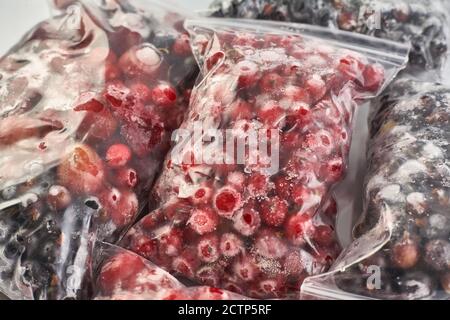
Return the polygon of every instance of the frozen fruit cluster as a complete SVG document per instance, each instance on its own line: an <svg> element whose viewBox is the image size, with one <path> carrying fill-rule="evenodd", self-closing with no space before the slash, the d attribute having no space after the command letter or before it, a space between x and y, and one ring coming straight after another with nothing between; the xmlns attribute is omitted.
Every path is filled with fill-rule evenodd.
<svg viewBox="0 0 450 320"><path fill-rule="evenodd" d="M101 240L116 241L148 203L148 194L157 172L169 148L171 132L181 123L198 69L192 56L186 33L182 27L182 17L171 13L159 14L157 18L125 2L112 2L98 13L87 6L77 5L66 13L42 23L8 55L0 60L0 233L0 275L5 291L18 297L50 299L59 298L72 298L78 296L86 266L92 232Z"/></svg>
<svg viewBox="0 0 450 320"><path fill-rule="evenodd" d="M186 287L168 273L141 257L129 252L123 251L115 252L102 265L97 280L98 291L95 298L99 300L241 300L245 297L219 289L210 287Z"/></svg>
<svg viewBox="0 0 450 320"><path fill-rule="evenodd" d="M223 17L233 17L287 21L331 27L406 43L412 42L412 49L410 55L410 65L415 69L440 68L446 56L448 47L448 39L445 31L448 24L448 19L442 8L443 2L426 0L387 0L383 1L371 0L324 0L320 1L314 0L261 0L257 1L249 0L242 0L224 1L218 0L211 6L214 10L214 16Z"/></svg>
<svg viewBox="0 0 450 320"><path fill-rule="evenodd" d="M366 198L366 210L364 220L356 229L357 236L363 236L377 225L377 230L389 230L391 237L384 247L343 276L341 280L341 287L349 291L380 298L399 299L448 299L450 294L450 214L448 207L450 202L449 173L448 161L450 154L448 143L449 135L450 103L450 88L432 83L423 83L407 79L401 79L395 83L381 99L379 111L373 120L372 129L372 137L369 154L371 158L365 190ZM367 290L365 272L370 265L381 266L382 284L381 290Z"/></svg>
<svg viewBox="0 0 450 320"><path fill-rule="evenodd" d="M355 107L359 104L354 97L376 92L384 82L384 69L356 53L328 46L321 41L288 33L265 33L236 31L225 28L212 32L206 28L189 26L194 50L202 64L202 71L205 76L193 91L188 115L181 128L192 134L192 139L171 153L153 192L160 207L142 220L125 237L123 245L174 274L204 284L257 298L296 297L304 277L325 271L340 252L334 229L336 206L330 194L330 188L344 176L351 135L350 128ZM248 143L253 132L258 132L260 137L268 137L268 154L255 152L248 144L241 163L235 154L238 138ZM232 148L213 143L208 131L211 127L233 138ZM233 161L229 162L195 162L201 148L207 148L215 155ZM198 122L202 123L204 129L196 130ZM259 161L250 161L255 156Z"/></svg>

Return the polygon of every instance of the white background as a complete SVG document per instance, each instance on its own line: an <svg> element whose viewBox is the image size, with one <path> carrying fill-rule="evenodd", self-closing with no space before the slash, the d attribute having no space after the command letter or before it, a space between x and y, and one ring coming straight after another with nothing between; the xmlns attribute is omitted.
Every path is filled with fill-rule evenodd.
<svg viewBox="0 0 450 320"><path fill-rule="evenodd" d="M4 54L30 29L36 24L49 16L50 12L47 4L47 0L0 0L0 56ZM199 10L206 9L213 0L170 0L173 2L178 2L184 6L192 10Z"/></svg>

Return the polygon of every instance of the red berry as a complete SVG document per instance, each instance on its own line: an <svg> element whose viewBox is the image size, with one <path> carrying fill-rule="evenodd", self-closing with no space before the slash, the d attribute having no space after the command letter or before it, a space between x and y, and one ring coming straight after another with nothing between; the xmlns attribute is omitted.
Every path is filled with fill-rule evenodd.
<svg viewBox="0 0 450 320"><path fill-rule="evenodd" d="M130 78L135 78L143 75L146 76L154 76L159 70L162 64L163 59L162 55L158 49L150 44L146 43L131 48L126 52L122 55L119 61L119 65L123 73L127 75Z"/></svg>
<svg viewBox="0 0 450 320"><path fill-rule="evenodd" d="M283 279L280 277L281 278L264 279L259 281L258 283L258 287L257 288L262 297L266 298L274 298L278 297L282 294L284 283Z"/></svg>
<svg viewBox="0 0 450 320"><path fill-rule="evenodd" d="M316 226L314 231L313 240L320 246L329 246L335 242L334 234L334 230L331 226L325 225L319 225L321 226Z"/></svg>
<svg viewBox="0 0 450 320"><path fill-rule="evenodd" d="M130 86L131 93L136 97L139 99L144 103L148 103L152 101L152 91L148 86L141 82L136 82Z"/></svg>
<svg viewBox="0 0 450 320"><path fill-rule="evenodd" d="M144 235L136 235L131 238L133 239L132 240L129 249L131 250L140 256L141 256L147 259L153 259L157 254L157 247L158 241L157 239L153 239Z"/></svg>
<svg viewBox="0 0 450 320"><path fill-rule="evenodd" d="M197 253L200 260L206 263L210 263L214 262L218 259L220 254L219 251L219 240L217 236L215 235L208 235L201 237L197 245Z"/></svg>
<svg viewBox="0 0 450 320"><path fill-rule="evenodd" d="M326 164L321 166L320 172L320 176L323 180L327 182L332 183L339 181L342 177L344 173L344 165L341 157L336 157L336 158L329 160Z"/></svg>
<svg viewBox="0 0 450 320"><path fill-rule="evenodd" d="M111 218L113 222L117 227L121 227L126 225L131 222L138 212L138 201L136 195L132 192L126 190L120 191L116 189L107 190L101 194L101 199L102 203L107 213Z"/></svg>
<svg viewBox="0 0 450 320"><path fill-rule="evenodd" d="M312 98L313 101L317 101L323 98L326 93L327 88L325 83L319 75L315 74L305 82L305 88L306 90Z"/></svg>
<svg viewBox="0 0 450 320"><path fill-rule="evenodd" d="M220 216L227 218L232 218L234 212L240 208L241 204L241 195L234 189L230 187L223 187L217 191L214 197L214 204L215 208Z"/></svg>
<svg viewBox="0 0 450 320"><path fill-rule="evenodd" d="M230 114L230 118L234 120L235 121L243 119L247 119L248 120L252 118L253 116L252 108L253 108L251 104L241 99L237 99L236 101L231 104L230 104L228 109Z"/></svg>
<svg viewBox="0 0 450 320"><path fill-rule="evenodd" d="M278 90L283 87L284 83L284 79L279 74L275 73L266 73L262 78L259 83L260 88L261 92L265 93L268 92L272 92L276 90Z"/></svg>
<svg viewBox="0 0 450 320"><path fill-rule="evenodd" d="M261 220L259 214L255 209L250 206L247 206L237 212L233 218L234 224L234 228L240 233L244 236L250 236L254 234L260 226Z"/></svg>
<svg viewBox="0 0 450 320"><path fill-rule="evenodd" d="M303 245L306 239L310 238L313 232L313 225L310 216L306 214L298 214L289 218L285 227L286 235L289 241L290 241L295 245Z"/></svg>
<svg viewBox="0 0 450 320"><path fill-rule="evenodd" d="M206 186L200 186L194 193L190 198L191 202L196 205L201 204L208 204L211 199L213 191L212 190L209 186L205 185Z"/></svg>
<svg viewBox="0 0 450 320"><path fill-rule="evenodd" d="M173 260L172 265L173 271L190 279L194 278L196 272L199 266L200 262L197 257L196 252L189 250L185 250L181 255L177 257Z"/></svg>
<svg viewBox="0 0 450 320"><path fill-rule="evenodd" d="M278 196L282 199L288 199L291 197L292 189L292 182L286 178L287 177L281 175L275 178L274 181L275 186L275 190Z"/></svg>
<svg viewBox="0 0 450 320"><path fill-rule="evenodd" d="M288 206L285 200L283 200L276 196L275 197L271 197L261 203L261 217L263 221L268 225L277 227L282 225L286 217L288 210Z"/></svg>
<svg viewBox="0 0 450 320"><path fill-rule="evenodd" d="M242 240L236 235L232 233L226 233L222 235L220 242L220 250L223 256L228 257L233 257L239 254L239 253L243 253L245 250Z"/></svg>
<svg viewBox="0 0 450 320"><path fill-rule="evenodd" d="M255 264L251 258L247 256L244 256L234 262L233 269L234 273L237 277L243 281L247 282L255 280L258 275L259 271L258 267Z"/></svg>
<svg viewBox="0 0 450 320"><path fill-rule="evenodd" d="M251 61L245 60L244 60L240 62L235 66L236 73L239 77L238 80L238 84L240 88L248 88L254 86L257 82L258 80L259 68L257 64Z"/></svg>
<svg viewBox="0 0 450 320"><path fill-rule="evenodd" d="M154 102L158 105L163 107L167 107L171 106L176 102L177 98L177 93L175 88L170 85L166 83L159 83L152 91L152 98Z"/></svg>
<svg viewBox="0 0 450 320"><path fill-rule="evenodd" d="M106 162L110 167L115 168L122 167L126 165L130 160L132 155L131 154L131 150L126 145L122 144L115 144L111 146L107 149L106 156Z"/></svg>
<svg viewBox="0 0 450 320"><path fill-rule="evenodd" d="M385 79L385 73L384 69L381 65L375 64L371 64L366 67L363 74L364 80L364 81L363 85L365 89L374 92L378 91L381 87Z"/></svg>
<svg viewBox="0 0 450 320"><path fill-rule="evenodd" d="M363 58L355 54L349 54L340 58L339 63L337 67L338 71L347 76L353 80L358 80L359 83L363 83L363 73L366 67L366 65L363 60Z"/></svg>
<svg viewBox="0 0 450 320"><path fill-rule="evenodd" d="M256 239L255 244L255 249L257 254L269 259L277 259L281 258L285 255L287 251L287 247L282 238L274 232L266 229L259 233Z"/></svg>
<svg viewBox="0 0 450 320"><path fill-rule="evenodd" d="M178 36L173 45L172 50L174 54L180 56L184 57L185 56L189 56L191 53L190 39L188 35L183 33Z"/></svg>
<svg viewBox="0 0 450 320"><path fill-rule="evenodd" d="M303 272L304 268L300 253L297 251L292 251L286 255L285 260L283 265L285 274L292 276L299 275Z"/></svg>
<svg viewBox="0 0 450 320"><path fill-rule="evenodd" d="M255 172L247 179L247 189L249 193L252 197L262 196L267 194L269 189L270 189L270 185L268 177L265 175Z"/></svg>
<svg viewBox="0 0 450 320"><path fill-rule="evenodd" d="M283 125L283 121L285 116L285 112L276 101L269 101L264 104L264 106L259 110L258 111L258 116L261 121L262 122L267 125L271 127L282 127Z"/></svg>
<svg viewBox="0 0 450 320"><path fill-rule="evenodd" d="M61 184L69 189L72 193L79 194L93 194L102 187L104 178L104 172L103 163L95 151L86 145L76 145L69 154L63 161L58 168L58 177Z"/></svg>
<svg viewBox="0 0 450 320"><path fill-rule="evenodd" d="M118 186L125 187L133 188L137 185L138 181L138 176L136 170L135 170L131 168L120 168L117 172L116 180Z"/></svg>
<svg viewBox="0 0 450 320"><path fill-rule="evenodd" d="M170 257L174 257L178 256L181 252L184 245L183 233L182 230L175 228L170 228L164 231L160 230L159 239L159 243L158 247L160 253Z"/></svg>
<svg viewBox="0 0 450 320"><path fill-rule="evenodd" d="M219 221L217 214L209 207L203 207L201 208L194 209L188 222L192 230L201 235L203 235L212 232L217 228Z"/></svg>
<svg viewBox="0 0 450 320"><path fill-rule="evenodd" d="M196 273L196 279L197 279L199 283L209 286L214 287L219 285L221 280L220 278L222 274L221 270L215 265L205 265L201 267L200 267Z"/></svg>
<svg viewBox="0 0 450 320"><path fill-rule="evenodd" d="M119 290L127 287L127 283L138 273L145 267L143 260L138 256L134 254L130 253L121 253L112 258L108 262L104 264L102 268L99 276L99 280L101 288L108 293L112 293L115 289Z"/></svg>
<svg viewBox="0 0 450 320"><path fill-rule="evenodd" d="M283 96L295 102L299 103L303 103L307 105L311 104L311 92L302 88L297 86L290 85L283 89Z"/></svg>
<svg viewBox="0 0 450 320"><path fill-rule="evenodd" d="M298 184L293 187L291 196L293 200L297 205L302 206L306 205L310 202L313 197L312 191L308 188L301 184Z"/></svg>
<svg viewBox="0 0 450 320"><path fill-rule="evenodd" d="M65 187L56 185L52 185L49 189L47 197L47 202L50 208L54 210L61 210L67 208L70 204L72 200L71 194L70 193Z"/></svg>

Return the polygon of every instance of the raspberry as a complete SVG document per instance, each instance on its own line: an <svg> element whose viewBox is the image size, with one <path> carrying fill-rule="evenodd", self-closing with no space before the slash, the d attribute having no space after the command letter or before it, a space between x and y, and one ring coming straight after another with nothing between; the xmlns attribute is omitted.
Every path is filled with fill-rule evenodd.
<svg viewBox="0 0 450 320"><path fill-rule="evenodd" d="M102 289L108 293L112 293L116 289L126 287L127 282L145 267L143 261L139 256L129 253L122 253L111 258L108 262L104 264L101 270L99 277L99 282Z"/></svg>
<svg viewBox="0 0 450 320"><path fill-rule="evenodd" d="M301 184L297 184L299 185L294 186L292 190L292 194L291 195L293 200L297 205L302 206L310 202L310 200L313 196L311 189L305 187Z"/></svg>
<svg viewBox="0 0 450 320"><path fill-rule="evenodd" d="M342 158L340 158L336 157L336 158L329 160L326 164L321 167L320 171L320 175L323 181L325 181L329 183L333 183L339 181L342 176L344 172L344 166Z"/></svg>
<svg viewBox="0 0 450 320"><path fill-rule="evenodd" d="M290 241L295 245L303 245L308 238L312 235L313 231L313 225L310 217L306 214L298 214L289 218L285 227L285 232L288 239Z"/></svg>
<svg viewBox="0 0 450 320"><path fill-rule="evenodd" d="M192 230L201 235L203 235L212 232L217 228L219 221L217 214L210 208L206 207L194 209L188 222Z"/></svg>
<svg viewBox="0 0 450 320"><path fill-rule="evenodd" d="M276 234L267 229L260 232L257 237L255 243L255 247L256 253L266 258L271 259L277 259L281 258L285 255L287 251L287 247L283 240Z"/></svg>
<svg viewBox="0 0 450 320"><path fill-rule="evenodd" d="M268 73L264 75L263 76L259 83L260 89L263 93L270 92L274 92L272 91L278 90L283 87L284 83L284 81L283 77L282 77L276 73Z"/></svg>
<svg viewBox="0 0 450 320"><path fill-rule="evenodd" d="M245 250L242 240L236 235L232 233L226 233L222 235L220 242L220 250L223 256L228 257L233 257L239 254L239 253L243 253Z"/></svg>
<svg viewBox="0 0 450 320"><path fill-rule="evenodd" d="M160 83L154 88L153 89L151 94L152 96L152 100L159 106L165 107L169 107L173 105L177 100L177 93L175 88L166 83Z"/></svg>
<svg viewBox="0 0 450 320"><path fill-rule="evenodd" d="M217 286L220 284L220 280L221 272L215 265L206 265L199 268L196 274L196 279L202 284L213 287Z"/></svg>
<svg viewBox="0 0 450 320"><path fill-rule="evenodd" d="M292 189L292 185L290 181L288 180L286 176L282 175L275 177L274 180L275 190L278 196L282 199L289 199L291 196Z"/></svg>
<svg viewBox="0 0 450 320"><path fill-rule="evenodd" d="M271 197L261 203L261 217L263 221L268 225L277 227L282 225L286 217L288 210L288 206L285 201L280 198L276 196L275 197Z"/></svg>
<svg viewBox="0 0 450 320"><path fill-rule="evenodd" d="M194 193L190 198L191 202L196 205L209 203L210 200L212 196L212 189L208 186L200 186Z"/></svg>
<svg viewBox="0 0 450 320"><path fill-rule="evenodd" d="M111 189L103 192L100 197L102 203L106 211L107 215L109 215L115 225L119 227L127 225L131 222L138 212L138 201L135 193L125 190L120 191L116 189Z"/></svg>
<svg viewBox="0 0 450 320"><path fill-rule="evenodd" d="M234 212L240 208L241 204L241 197L239 193L234 189L230 187L223 187L217 191L214 197L214 204L215 208L220 216L227 218L232 218Z"/></svg>
<svg viewBox="0 0 450 320"><path fill-rule="evenodd" d="M174 259L172 263L172 267L175 272L179 274L187 277L192 279L195 275L200 263L197 257L196 252L187 249L179 256Z"/></svg>
<svg viewBox="0 0 450 320"><path fill-rule="evenodd" d="M257 64L251 61L245 60L240 62L235 66L236 73L239 77L238 80L238 84L240 88L246 88L254 86L258 81L259 68Z"/></svg>
<svg viewBox="0 0 450 320"><path fill-rule="evenodd" d="M106 153L106 161L107 165L113 168L116 168L125 166L130 160L132 156L131 154L131 150L126 145L122 144L116 144L109 147Z"/></svg>
<svg viewBox="0 0 450 320"><path fill-rule="evenodd" d="M61 184L69 189L73 194L92 194L99 190L102 187L105 174L102 161L95 151L86 145L80 145L75 146L58 168L58 177Z"/></svg>
<svg viewBox="0 0 450 320"><path fill-rule="evenodd" d="M135 170L131 168L120 168L117 172L116 180L119 187L125 187L134 188L138 183L138 176L136 170Z"/></svg>
<svg viewBox="0 0 450 320"><path fill-rule="evenodd" d="M259 269L258 268L253 261L251 257L247 256L244 256L237 260L236 260L233 266L233 271L236 276L243 281L247 282L252 281L256 279L259 273Z"/></svg>
<svg viewBox="0 0 450 320"><path fill-rule="evenodd" d="M219 251L219 240L217 236L215 235L208 235L201 237L197 245L197 253L200 260L206 263L210 263L214 262L218 259L220 254Z"/></svg>
<svg viewBox="0 0 450 320"><path fill-rule="evenodd" d="M190 41L189 35L185 34L180 34L175 41L172 47L172 50L174 54L180 56L185 57L183 56L188 56L191 54L191 50Z"/></svg>
<svg viewBox="0 0 450 320"><path fill-rule="evenodd" d="M285 274L288 275L292 276L299 275L303 272L304 268L299 251L292 251L286 255L283 266Z"/></svg>
<svg viewBox="0 0 450 320"><path fill-rule="evenodd" d="M237 212L233 218L234 223L234 227L238 232L247 237L252 235L256 232L260 225L261 221L260 217L258 213L255 209L250 206L247 206Z"/></svg>
<svg viewBox="0 0 450 320"><path fill-rule="evenodd" d="M60 210L64 209L68 207L72 201L72 198L70 193L66 188L62 186L55 185L50 187L48 193L47 198L47 202L50 208L54 210Z"/></svg>

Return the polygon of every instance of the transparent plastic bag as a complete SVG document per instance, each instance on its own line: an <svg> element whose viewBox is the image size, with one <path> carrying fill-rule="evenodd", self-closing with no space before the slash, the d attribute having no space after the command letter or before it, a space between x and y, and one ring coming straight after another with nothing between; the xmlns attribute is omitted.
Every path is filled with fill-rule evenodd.
<svg viewBox="0 0 450 320"><path fill-rule="evenodd" d="M448 32L449 25L448 10L444 5L447 1L434 0L325 0L216 0L211 7L212 16L243 18L263 19L296 22L330 27L405 43L412 42L409 65L411 70L441 69L448 54L448 46L450 39Z"/></svg>
<svg viewBox="0 0 450 320"><path fill-rule="evenodd" d="M327 275L313 277L305 281L302 290L305 295L323 298L392 299L450 299L450 241L449 188L448 184L449 172L448 164L450 131L448 125L450 113L450 88L441 84L421 82L410 78L404 78L395 82L377 102L377 110L372 117L371 138L368 155L368 167L364 192L364 214L354 230L355 240L343 253Z"/></svg>
<svg viewBox="0 0 450 320"><path fill-rule="evenodd" d="M197 287L187 286L183 284L167 272L140 256L134 253L115 246L104 244L99 244L97 251L96 258L98 265L96 272L97 275L95 284L96 290L94 297L97 300L248 300L248 298L220 289L205 286Z"/></svg>
<svg viewBox="0 0 450 320"><path fill-rule="evenodd" d="M149 192L170 145L171 132L181 123L188 104L188 97L199 70L191 53L187 35L183 30L183 15L168 9L154 1L145 1L146 7L137 7L127 1L110 1L107 6L96 6L95 2L87 1L72 5L58 15L38 25L0 61L0 290L12 298L37 299L56 299L75 298L86 295L89 287L86 283L91 256L92 240L97 239L114 242L118 240L147 206Z"/></svg>
<svg viewBox="0 0 450 320"><path fill-rule="evenodd" d="M341 32L330 32L325 29L301 25L217 19L187 20L185 26L191 35L194 53L201 66L201 76L192 94L188 116L174 135L177 143L170 153L153 192L158 208L132 228L121 244L175 275L203 284L224 289L254 298L298 298L300 285L305 276L324 272L341 251L335 233L336 207L329 190L344 177L351 138L351 128L354 112L361 101L377 94L407 62L408 46Z"/></svg>

